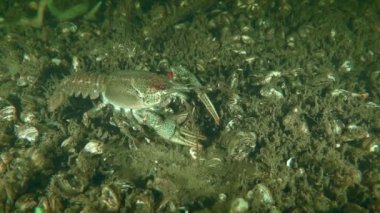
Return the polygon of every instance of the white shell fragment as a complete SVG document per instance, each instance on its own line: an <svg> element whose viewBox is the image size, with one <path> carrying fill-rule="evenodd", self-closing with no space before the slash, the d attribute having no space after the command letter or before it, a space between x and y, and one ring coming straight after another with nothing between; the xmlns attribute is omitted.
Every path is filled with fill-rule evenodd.
<svg viewBox="0 0 380 213"><path fill-rule="evenodd" d="M252 44L254 42L252 38L246 35L242 35L241 37L241 41L245 44Z"/></svg>
<svg viewBox="0 0 380 213"><path fill-rule="evenodd" d="M345 71L345 72L349 72L352 71L353 67L353 65L351 61L347 60L346 61L345 60L341 66L341 69Z"/></svg>
<svg viewBox="0 0 380 213"><path fill-rule="evenodd" d="M330 80L335 82L336 80L335 76L332 74L328 74L327 76L328 80L329 78Z"/></svg>
<svg viewBox="0 0 380 213"><path fill-rule="evenodd" d="M227 195L224 193L220 193L218 196L219 201L221 202L225 202L227 199Z"/></svg>
<svg viewBox="0 0 380 213"><path fill-rule="evenodd" d="M330 31L330 35L333 40L335 40L336 35L336 31L337 30L333 29Z"/></svg>
<svg viewBox="0 0 380 213"><path fill-rule="evenodd" d="M232 201L231 205L230 210L231 213L238 213L247 212L249 208L249 203L243 198L236 198L236 199Z"/></svg>
<svg viewBox="0 0 380 213"><path fill-rule="evenodd" d="M276 90L277 89L271 88L264 88L260 90L260 94L264 97L271 97L275 98L280 99L284 98L284 96L281 92Z"/></svg>
<svg viewBox="0 0 380 213"><path fill-rule="evenodd" d="M221 144L227 148L228 154L233 160L238 161L242 161L248 158L249 155L255 150L257 138L256 134L253 132L234 131L230 131L225 133L221 136Z"/></svg>
<svg viewBox="0 0 380 213"><path fill-rule="evenodd" d="M24 125L18 126L20 125L15 125L15 130L18 138L20 139L24 139L30 142L35 142L37 139L39 135L38 129L32 126Z"/></svg>
<svg viewBox="0 0 380 213"><path fill-rule="evenodd" d="M7 106L1 109L0 110L0 120L9 121L9 122L17 120L16 119L16 108L13 106Z"/></svg>
<svg viewBox="0 0 380 213"><path fill-rule="evenodd" d="M272 71L263 78L265 79L262 79L259 83L259 85L263 85L267 84L271 82L273 78L278 78L282 76L282 73L279 71Z"/></svg>
<svg viewBox="0 0 380 213"><path fill-rule="evenodd" d="M103 153L103 149L104 145L103 142L96 140L90 140L85 146L83 150L83 151L88 152L92 154L101 154Z"/></svg>
<svg viewBox="0 0 380 213"><path fill-rule="evenodd" d="M356 93L341 89L336 89L331 92L332 97L333 96L340 96L344 98L344 100L346 100L351 97L352 98L366 99L367 98L369 94L367 93Z"/></svg>
<svg viewBox="0 0 380 213"><path fill-rule="evenodd" d="M336 120L333 120L332 125L332 129L334 134L337 135L341 135L343 131L343 130L345 127L344 123L338 119L334 119Z"/></svg>
<svg viewBox="0 0 380 213"><path fill-rule="evenodd" d="M11 103L4 99L0 97L0 121L10 121L8 122L16 121L17 117L16 116L16 109Z"/></svg>
<svg viewBox="0 0 380 213"><path fill-rule="evenodd" d="M189 149L189 152L192 159L196 160L197 158L197 148L195 147L193 147Z"/></svg>
<svg viewBox="0 0 380 213"><path fill-rule="evenodd" d="M363 127L355 125L356 124L351 124L347 126L346 131L342 134L341 139L344 142L348 142L356 140L360 140L365 139L370 137L370 135L367 129Z"/></svg>
<svg viewBox="0 0 380 213"><path fill-rule="evenodd" d="M54 58L50 61L55 65L57 66L61 65L62 61L62 60L58 58Z"/></svg>
<svg viewBox="0 0 380 213"><path fill-rule="evenodd" d="M367 102L366 105L367 108L380 108L380 105L373 102Z"/></svg>
<svg viewBox="0 0 380 213"><path fill-rule="evenodd" d="M71 136L67 138L61 143L61 147L68 151L70 153L75 153L76 151L75 147L77 144L75 138L72 136Z"/></svg>
<svg viewBox="0 0 380 213"><path fill-rule="evenodd" d="M376 152L380 150L380 148L378 144L374 144L370 146L369 151L372 152Z"/></svg>
<svg viewBox="0 0 380 213"><path fill-rule="evenodd" d="M21 112L20 117L21 120L25 123L30 123L28 124L34 123L37 119L37 115L36 117L35 113L31 112Z"/></svg>
<svg viewBox="0 0 380 213"><path fill-rule="evenodd" d="M58 26L61 32L61 33L66 34L73 33L77 32L78 28L74 23L70 22L64 22L62 23Z"/></svg>
<svg viewBox="0 0 380 213"><path fill-rule="evenodd" d="M74 71L77 72L79 68L79 60L77 56L73 56L72 61L72 66Z"/></svg>
<svg viewBox="0 0 380 213"><path fill-rule="evenodd" d="M269 188L263 184L257 184L254 188L247 192L247 196L246 194L247 199L251 200L251 204L253 208L261 210L262 212L266 212L274 203L274 198L273 200L272 194Z"/></svg>
<svg viewBox="0 0 380 213"><path fill-rule="evenodd" d="M292 166L293 168L294 162L294 158L292 157L290 157L287 161L286 163L287 167L291 168Z"/></svg>

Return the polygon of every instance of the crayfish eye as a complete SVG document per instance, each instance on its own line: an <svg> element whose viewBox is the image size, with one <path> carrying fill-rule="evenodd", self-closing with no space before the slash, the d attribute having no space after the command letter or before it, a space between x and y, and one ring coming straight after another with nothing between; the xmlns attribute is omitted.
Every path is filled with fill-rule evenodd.
<svg viewBox="0 0 380 213"><path fill-rule="evenodd" d="M169 80L173 80L174 76L174 72L172 71L170 71L165 74L166 76Z"/></svg>

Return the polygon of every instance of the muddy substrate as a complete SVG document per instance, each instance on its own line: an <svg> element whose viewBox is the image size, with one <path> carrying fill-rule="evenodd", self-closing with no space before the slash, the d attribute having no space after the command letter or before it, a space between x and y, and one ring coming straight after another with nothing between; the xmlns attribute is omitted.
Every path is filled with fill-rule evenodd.
<svg viewBox="0 0 380 213"><path fill-rule="evenodd" d="M30 4L20 1L1 1L0 8L4 12L1 23L0 58L0 212L44 211L48 212L294 212L380 212L380 59L380 5L374 1L261 1L166 1L120 1L108 1L102 4L95 1L72 3L63 1L54 12L51 5L45 7L42 26L34 24L37 13ZM160 72L159 65L165 58L171 65L181 65L187 68L198 78L202 85L199 89L207 92L221 118L221 123L217 126L193 90L187 93L187 103L192 107L186 122L180 124L208 137L198 149L168 143L156 135L153 130L137 123L110 106L100 107L101 99L73 97L53 113L47 110L47 101L61 80L75 72L105 73L109 75L119 71ZM187 108L176 100L168 106L159 108L160 113L169 117ZM79 4L83 10L72 16L65 14Z"/></svg>

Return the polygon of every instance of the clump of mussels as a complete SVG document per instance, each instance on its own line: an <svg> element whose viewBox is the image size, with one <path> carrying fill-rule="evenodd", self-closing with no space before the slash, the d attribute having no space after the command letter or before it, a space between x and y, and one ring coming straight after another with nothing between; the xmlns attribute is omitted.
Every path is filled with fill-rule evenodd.
<svg viewBox="0 0 380 213"><path fill-rule="evenodd" d="M48 23L40 30L6 27L0 44L0 212L28 212L38 209L48 212L169 212L188 211L273 212L320 212L352 210L378 212L380 207L379 186L380 178L378 165L380 152L379 71L377 58L379 46L378 21L375 17L378 3L338 2L334 1L304 2L286 0L275 2L261 0L213 1L194 2L185 0L172 2L132 1L101 4L105 9L104 22L98 23L80 18L53 26ZM191 149L166 144L152 137L145 128L137 129L121 114L116 114L108 107L97 107L98 101L82 100L72 97L68 105L54 114L46 111L46 100L58 80L71 73L85 71L111 74L118 70L158 71L161 59L185 66L198 77L204 86L200 89L207 92L221 116L221 126L215 126L202 107L197 107L197 97L189 97L189 104L195 108L191 114L194 123L208 138L203 150ZM9 10L21 11L25 5L20 3ZM7 15L1 24L8 23ZM357 8L359 12L354 14L352 8ZM0 8L7 7L0 3Z"/></svg>

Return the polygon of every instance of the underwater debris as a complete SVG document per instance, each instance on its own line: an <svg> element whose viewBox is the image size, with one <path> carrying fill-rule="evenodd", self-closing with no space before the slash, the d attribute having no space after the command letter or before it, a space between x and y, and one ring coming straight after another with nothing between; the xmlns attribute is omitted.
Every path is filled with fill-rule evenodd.
<svg viewBox="0 0 380 213"><path fill-rule="evenodd" d="M255 133L253 132L245 132L237 130L233 130L235 131L229 131L222 134L220 139L222 146L226 147L227 149L228 154L230 158L236 161L241 161L246 160L249 156L251 154L255 151L257 137Z"/></svg>
<svg viewBox="0 0 380 213"><path fill-rule="evenodd" d="M89 1L84 1L71 7L64 10L58 9L55 5L54 0L40 0L37 4L33 6L38 11L35 17L31 19L22 18L19 22L20 25L31 26L31 27L42 28L45 14L45 10L49 11L54 17L56 19L60 22L62 22L76 18L85 14L85 17L89 18L93 18L95 13L96 13L102 4L102 1L100 1L91 8L91 5L89 5Z"/></svg>
<svg viewBox="0 0 380 213"><path fill-rule="evenodd" d="M28 141L33 143L34 142L38 139L39 133L39 132L36 127L27 125L15 125L15 130L16 134L19 139L24 139Z"/></svg>
<svg viewBox="0 0 380 213"><path fill-rule="evenodd" d="M104 150L103 151L104 143L102 141L91 139L93 140L91 140L87 143L83 149L83 151L93 154L99 155L97 154L102 154Z"/></svg>
<svg viewBox="0 0 380 213"><path fill-rule="evenodd" d="M247 199L251 202L251 208L256 210L254 211L256 212L264 212L269 210L274 204L274 200L272 196L271 192L268 187L263 184L257 184L254 188L248 191L246 195Z"/></svg>
<svg viewBox="0 0 380 213"><path fill-rule="evenodd" d="M351 210L379 212L379 168L375 167L379 161L379 98L380 84L378 66L379 41L377 13L380 4L373 2L305 1L301 2L285 0L270 2L263 0L209 1L211 7L199 8L206 1L157 1L153 7L151 0L101 1L106 11L94 21L87 21L84 12L71 22L60 22L45 4L44 15L51 15L54 21L37 29L9 25L8 18L30 17L35 11L19 0L14 4L0 2L0 10L6 13L1 23L3 39L0 44L0 110L0 212L36 211L53 212L221 212L226 211L265 212L322 212ZM122 112L115 112L111 106L101 107L100 101L70 97L68 106L52 113L46 111L47 98L55 84L69 74L86 71L87 75L98 74L111 75L120 70L160 72L161 58L169 58L175 65L183 64L202 82L207 82L194 91L186 78L179 80L192 91L186 92L188 104L184 104L178 99L161 108L149 118L173 119L176 126L203 133L207 138L202 149L154 143L154 130L146 126L134 123L135 118L126 120ZM39 133L34 143L18 137L15 125L36 128ZM212 118L196 97L201 91L209 95L219 114ZM54 1L58 14L75 6L67 0L62 2ZM189 116L175 114L188 107ZM88 10L100 1L90 0ZM253 190L263 184L263 193ZM95 112L87 111L92 105L97 105Z"/></svg>
<svg viewBox="0 0 380 213"><path fill-rule="evenodd" d="M235 199L231 202L231 206L229 212L232 213L243 213L248 211L249 207L249 203L243 198L237 198Z"/></svg>
<svg viewBox="0 0 380 213"><path fill-rule="evenodd" d="M0 120L10 122L14 122L17 120L16 113L16 108L8 101L0 97Z"/></svg>

